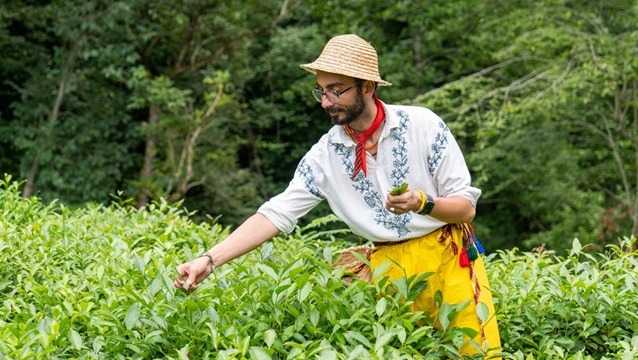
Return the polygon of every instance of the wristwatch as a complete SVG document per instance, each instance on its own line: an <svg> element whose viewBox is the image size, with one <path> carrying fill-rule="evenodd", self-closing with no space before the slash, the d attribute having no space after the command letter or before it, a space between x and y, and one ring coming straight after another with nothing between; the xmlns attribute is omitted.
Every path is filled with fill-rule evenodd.
<svg viewBox="0 0 638 360"><path fill-rule="evenodd" d="M418 214L423 215L429 215L433 209L435 205L434 201L432 197L432 196L426 194L426 202L424 205L422 210L418 212Z"/></svg>

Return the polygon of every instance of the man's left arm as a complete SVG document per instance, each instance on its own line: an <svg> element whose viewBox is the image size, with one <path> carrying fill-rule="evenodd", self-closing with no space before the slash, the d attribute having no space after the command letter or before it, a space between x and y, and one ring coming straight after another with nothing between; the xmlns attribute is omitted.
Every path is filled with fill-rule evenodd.
<svg viewBox="0 0 638 360"><path fill-rule="evenodd" d="M400 214L412 211L418 213L420 209L422 215L428 215L439 220L449 223L470 223L474 218L476 211L474 204L468 199L462 196L440 197L431 197L431 200L434 204L429 214L424 214L421 207L422 203L426 206L427 198L422 200L421 193L416 189L409 189L403 194L396 196L388 194L386 208L394 208L395 213Z"/></svg>

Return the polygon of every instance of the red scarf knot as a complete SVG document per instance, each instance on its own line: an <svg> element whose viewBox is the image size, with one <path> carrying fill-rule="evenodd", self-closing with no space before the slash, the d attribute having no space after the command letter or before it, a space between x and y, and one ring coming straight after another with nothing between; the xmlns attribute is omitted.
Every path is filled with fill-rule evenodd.
<svg viewBox="0 0 638 360"><path fill-rule="evenodd" d="M365 142L379 127L385 116L385 112L382 104L375 94L374 98L377 109L377 113L373 122L373 123L363 135L357 135L355 131L351 129L348 125L344 125L344 129L356 142L356 146L355 150L356 156L353 173L350 179L354 180L359 171L363 171L365 177L367 176L366 155Z"/></svg>

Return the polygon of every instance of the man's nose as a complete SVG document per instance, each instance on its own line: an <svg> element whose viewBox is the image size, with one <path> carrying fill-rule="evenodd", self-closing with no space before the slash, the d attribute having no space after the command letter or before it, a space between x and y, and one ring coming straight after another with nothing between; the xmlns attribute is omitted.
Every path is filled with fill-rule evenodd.
<svg viewBox="0 0 638 360"><path fill-rule="evenodd" d="M321 101L321 107L325 109L330 107L334 105L330 100L328 100L327 96L324 94L322 94Z"/></svg>

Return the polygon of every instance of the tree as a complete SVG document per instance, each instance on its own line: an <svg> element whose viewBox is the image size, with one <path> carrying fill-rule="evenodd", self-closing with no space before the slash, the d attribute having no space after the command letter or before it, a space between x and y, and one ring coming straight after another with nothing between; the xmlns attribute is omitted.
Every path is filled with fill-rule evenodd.
<svg viewBox="0 0 638 360"><path fill-rule="evenodd" d="M115 64L127 65L125 61L111 61L123 50L106 46L104 39L113 26L113 14L118 3L90 3L68 1L22 7L13 13L12 40L20 39L26 52L31 66L26 66L24 82L11 84L20 95L20 100L12 103L12 119L7 128L15 147L24 153L21 159L21 171L27 179L22 195L30 196L38 189L37 185L42 184L45 189L51 186L57 188L57 192L46 193L45 198L52 199L62 196L71 201L89 198L107 198L103 187L114 189L122 177L121 169L126 167L127 161L123 155L128 153L130 142L116 130L126 129L125 116L106 117L107 113L113 115L113 105L122 99L117 94L105 73L116 68ZM96 165L115 164L112 168L104 166L88 175L91 168L95 169ZM117 146L100 146L113 140ZM99 113L101 122L93 121ZM94 49L93 42L102 45ZM84 161L88 167L79 166ZM32 19L43 19L42 23Z"/></svg>
<svg viewBox="0 0 638 360"><path fill-rule="evenodd" d="M241 58L249 46L251 38L259 33L269 31L287 15L290 5L287 0L280 4L275 1L256 1L248 3L239 3L235 1L223 1L195 0L190 2L175 1L156 3L152 1L142 1L136 4L140 16L138 20L141 34L137 42L140 61L149 77L168 80L176 87L174 94L180 94L180 82L184 81L188 84L201 82L201 71L207 67L226 66L228 59ZM155 178L154 165L158 142L157 133L151 131L147 133L143 164L141 168L137 205L142 206L148 202L149 198L159 196L153 191ZM162 109L161 104L148 97L151 101L147 104L148 109L147 128L152 129L159 125ZM177 187L184 190L195 184L188 181ZM200 101L203 96L201 92L193 94L193 100ZM190 140L196 142L200 135ZM184 182L185 178L174 180ZM192 172L187 178L193 178ZM194 142L189 146L194 149Z"/></svg>
<svg viewBox="0 0 638 360"><path fill-rule="evenodd" d="M576 236L594 241L601 235L603 208L614 205L613 198L622 197L624 206L635 204L635 170L637 166L631 132L634 123L635 93L632 87L635 80L636 34L633 26L616 19L631 19L632 2L609 4L588 4L554 3L549 6L525 4L499 4L500 8L490 5L482 10L498 12L499 18L487 17L473 38L474 46L489 49L494 53L493 65L425 94L417 102L454 109L445 116L461 123L463 128L477 140L469 161L479 165L474 168L478 184L485 189L482 204L488 216L480 219L503 246L523 240L528 247L546 243L557 249L563 249L561 242ZM610 158L616 158L616 170L611 165ZM614 197L603 197L602 189Z"/></svg>

